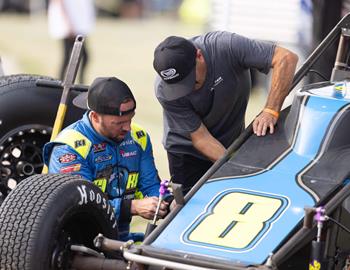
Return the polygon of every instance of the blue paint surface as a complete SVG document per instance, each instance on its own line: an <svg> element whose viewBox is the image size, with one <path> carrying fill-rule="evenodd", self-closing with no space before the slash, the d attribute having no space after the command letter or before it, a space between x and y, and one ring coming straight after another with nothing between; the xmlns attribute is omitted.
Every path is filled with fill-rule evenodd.
<svg viewBox="0 0 350 270"><path fill-rule="evenodd" d="M205 183L151 245L157 248L173 250L191 254L204 255L219 258L223 260L246 265L263 263L290 232L302 219L304 215L303 207L315 205L315 198L297 182L297 175L316 157L328 128L334 116L348 101L344 99L324 98L310 94L309 99L302 113L302 117L293 149L271 169L253 176L218 179ZM189 240L188 236L196 223L205 217L204 214L223 192L231 192L236 190L242 190L252 193L259 193L277 197L286 198L285 206L281 211L262 234L258 235L256 241L246 248L240 250L206 244L198 243Z"/></svg>

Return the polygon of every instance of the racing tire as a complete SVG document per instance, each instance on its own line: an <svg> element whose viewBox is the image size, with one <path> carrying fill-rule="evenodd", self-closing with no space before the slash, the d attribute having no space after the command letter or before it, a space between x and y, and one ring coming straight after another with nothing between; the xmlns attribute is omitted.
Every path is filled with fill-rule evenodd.
<svg viewBox="0 0 350 270"><path fill-rule="evenodd" d="M117 239L117 224L112 206L110 205L106 196L98 187L80 177L66 174L49 174L47 175L34 175L22 181L6 198L0 208L0 270L37 270L60 269L71 269L70 265L74 254L70 249L70 245L83 245L89 248L93 248L93 239L100 233L109 238Z"/></svg>
<svg viewBox="0 0 350 270"><path fill-rule="evenodd" d="M44 79L58 84L60 82L51 78L37 75L28 75L20 74L0 77L0 192L4 197L22 180L32 175L41 173L43 165L42 154L42 148L44 144L50 140L51 133L62 92L62 88L43 86L37 86L37 79ZM71 90L65 120L63 127L79 119L85 111L72 105L72 99L81 92L76 90Z"/></svg>

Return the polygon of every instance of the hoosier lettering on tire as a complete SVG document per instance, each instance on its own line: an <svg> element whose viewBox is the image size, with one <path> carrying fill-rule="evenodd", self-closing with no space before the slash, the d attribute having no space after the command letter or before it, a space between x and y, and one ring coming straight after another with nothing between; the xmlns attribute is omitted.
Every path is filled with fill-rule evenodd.
<svg viewBox="0 0 350 270"><path fill-rule="evenodd" d="M71 269L70 265L73 254L70 250L70 245L83 245L93 249L93 239L99 233L113 239L117 238L117 225L113 210L104 194L93 184L78 177L64 174L34 175L22 181L7 197L0 208L0 270L36 270L59 269Z"/></svg>

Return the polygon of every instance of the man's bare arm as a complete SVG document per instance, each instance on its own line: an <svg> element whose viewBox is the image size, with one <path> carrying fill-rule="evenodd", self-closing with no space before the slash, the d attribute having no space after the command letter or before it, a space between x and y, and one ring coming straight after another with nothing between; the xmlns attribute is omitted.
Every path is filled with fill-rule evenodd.
<svg viewBox="0 0 350 270"><path fill-rule="evenodd" d="M226 150L224 146L216 139L212 136L205 126L202 123L199 128L195 131L191 133L191 139L194 146L197 150L209 159L214 162L224 155L224 154Z"/></svg>
<svg viewBox="0 0 350 270"><path fill-rule="evenodd" d="M277 121L277 117L270 112L269 113L269 109L278 113L282 106L284 100L289 92L294 75L298 58L298 56L292 52L284 48L276 46L274 54L272 60L272 70L273 68L271 86L265 107L267 110L262 112L259 116L257 116L253 123L253 127L254 133L260 136L264 136L268 127L270 129L270 133L274 133L274 126Z"/></svg>

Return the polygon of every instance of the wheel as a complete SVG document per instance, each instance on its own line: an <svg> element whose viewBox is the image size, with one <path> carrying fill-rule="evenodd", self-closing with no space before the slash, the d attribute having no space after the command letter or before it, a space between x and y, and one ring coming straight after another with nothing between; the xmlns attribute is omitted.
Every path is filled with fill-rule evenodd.
<svg viewBox="0 0 350 270"><path fill-rule="evenodd" d="M99 188L87 181L83 180L79 177L65 174L50 174L46 175L34 175L22 181L6 198L0 208L0 270L26 270L71 269L70 264L73 254L70 250L71 245L83 245L93 249L93 239L100 233L115 240L117 236L117 225L113 210L106 197Z"/></svg>
<svg viewBox="0 0 350 270"><path fill-rule="evenodd" d="M58 106L61 99L62 89L37 86L35 82L39 79L55 80L47 77L32 75L13 75L0 77L0 192L5 196L22 180L27 177L41 172L43 166L42 153L42 148L45 143L49 141ZM65 121L64 126L68 125L81 117L84 111L72 105L70 99ZM77 95L80 91L72 90L71 99Z"/></svg>

